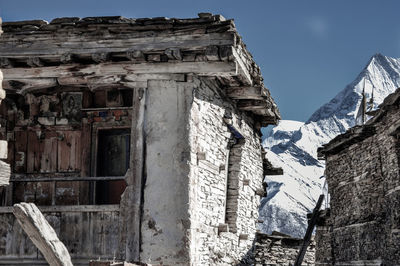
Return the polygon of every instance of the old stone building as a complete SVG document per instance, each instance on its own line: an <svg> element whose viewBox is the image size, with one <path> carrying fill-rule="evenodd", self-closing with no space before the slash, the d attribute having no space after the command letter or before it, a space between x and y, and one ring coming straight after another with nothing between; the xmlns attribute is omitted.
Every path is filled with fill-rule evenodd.
<svg viewBox="0 0 400 266"><path fill-rule="evenodd" d="M139 261L156 265L231 265L245 259L252 247L255 236L260 198L265 192L264 175L275 171L267 161L261 145L260 127L276 123L280 117L274 102L264 85L260 71L238 34L232 20L226 20L221 16L204 13L193 19L130 19L118 17L58 18L49 23L40 20L3 23L4 34L0 37L0 65L4 74L3 85L8 94L1 106L1 137L8 142L8 160L12 169L10 185L1 190L0 225L0 264L15 264L38 265L44 262L43 257L22 231L11 211L11 205L20 202L33 202L37 204L70 252L75 265L86 265L90 259L115 259L124 261Z"/></svg>
<svg viewBox="0 0 400 266"><path fill-rule="evenodd" d="M316 241L316 265L400 265L400 167L399 163L400 155L400 107L400 88L394 93L388 96L378 110L374 112L373 116L364 126L357 126L338 136L319 150L320 156L326 158L326 177L329 187L331 209L322 213L317 230Z"/></svg>

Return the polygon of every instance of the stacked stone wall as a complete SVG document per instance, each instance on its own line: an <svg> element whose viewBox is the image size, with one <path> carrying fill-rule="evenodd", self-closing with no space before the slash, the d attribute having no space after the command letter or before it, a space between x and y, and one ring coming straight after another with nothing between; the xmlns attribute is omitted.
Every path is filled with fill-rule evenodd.
<svg viewBox="0 0 400 266"><path fill-rule="evenodd" d="M255 266L274 265L293 265L297 257L300 248L302 244L302 239L287 237L270 235L262 234L257 234L257 239L256 241L254 255L255 253ZM302 265L314 265L315 259L315 243L313 239L308 248L304 257Z"/></svg>
<svg viewBox="0 0 400 266"><path fill-rule="evenodd" d="M190 130L191 155L190 194L191 240L191 260L194 265L234 265L250 255L255 236L260 196L256 195L256 189L262 187L263 173L261 154L261 143L260 136L256 134L253 128L251 119L235 108L234 104L227 101L218 85L214 81L196 79L191 113ZM238 179L236 195L237 201L237 217L236 228L229 228L226 223L227 216L225 206L233 203L227 201L227 181L230 177L226 170L229 142L233 134L228 127L228 123L245 138L240 151L240 160L234 158L237 162L233 165L228 164L228 168L235 171Z"/></svg>
<svg viewBox="0 0 400 266"><path fill-rule="evenodd" d="M350 145L336 154L328 154L326 160L326 169L325 173L329 187L331 211L330 217L325 225L318 228L317 233L317 253L316 257L317 265L332 265L336 263L344 263L348 265L365 265L369 263L373 265L380 265L385 262L388 266L400 263L400 190L399 159L399 140L393 135L391 126L396 124L400 115L399 106L393 106L383 117L382 119L374 124L376 133L360 142Z"/></svg>

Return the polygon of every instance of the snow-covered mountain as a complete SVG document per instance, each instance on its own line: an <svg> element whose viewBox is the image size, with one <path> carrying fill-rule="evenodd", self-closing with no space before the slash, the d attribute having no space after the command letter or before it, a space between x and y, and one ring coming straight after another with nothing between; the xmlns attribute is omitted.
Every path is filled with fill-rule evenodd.
<svg viewBox="0 0 400 266"><path fill-rule="evenodd" d="M400 59L390 58L377 53L372 57L367 65L354 81L348 85L329 102L320 107L306 123L294 121L283 120L269 132L263 144L267 151L268 158L274 166L283 168L285 174L281 176L267 176L268 188L268 196L262 199L260 210L260 218L265 221L260 227L263 232L270 233L276 230L297 237L303 237L307 226L306 214L312 211L321 192L324 184L324 162L317 160L317 148L328 142L337 135L343 133L349 128L355 125L355 118L361 101L363 88L365 83L365 93L368 101L371 97L373 90L373 104L375 109L382 102L385 97L400 86Z"/></svg>

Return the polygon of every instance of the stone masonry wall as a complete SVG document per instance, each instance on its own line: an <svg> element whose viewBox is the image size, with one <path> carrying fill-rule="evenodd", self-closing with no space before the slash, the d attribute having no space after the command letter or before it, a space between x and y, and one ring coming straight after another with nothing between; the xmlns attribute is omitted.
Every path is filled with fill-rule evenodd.
<svg viewBox="0 0 400 266"><path fill-rule="evenodd" d="M325 227L318 228L317 237L322 245L317 245L317 265L324 265L332 263L344 263L348 265L363 265L368 262L372 265L398 265L400 261L400 210L399 140L390 135L392 130L391 126L396 124L400 115L399 105L391 107L387 114L378 122L374 124L377 133L368 138L345 148L336 154L328 154L326 160L326 169L325 173L329 187L329 192L331 196L331 212L329 221ZM327 245L331 248L331 258L327 258L322 255L326 253Z"/></svg>
<svg viewBox="0 0 400 266"><path fill-rule="evenodd" d="M191 265L235 265L250 253L255 236L260 196L256 195L256 189L262 187L263 173L261 154L261 141L251 125L252 121L244 114L235 109L234 105L226 100L222 94L220 89L213 81L202 79L195 79L194 98L191 111L190 132L191 153L190 193L189 191L191 230ZM241 147L241 156L234 165L227 165L238 173L237 200L237 215L236 230L227 229L225 210L226 201L227 177L226 173L228 144L232 136L231 131L228 127L227 122L244 137L244 142Z"/></svg>
<svg viewBox="0 0 400 266"><path fill-rule="evenodd" d="M295 261L302 243L302 239L292 238L293 237L278 236L263 234L257 234L254 255L255 253L255 261L254 266L275 265L293 265ZM308 248L304 257L302 265L314 265L315 259L315 243L313 239Z"/></svg>

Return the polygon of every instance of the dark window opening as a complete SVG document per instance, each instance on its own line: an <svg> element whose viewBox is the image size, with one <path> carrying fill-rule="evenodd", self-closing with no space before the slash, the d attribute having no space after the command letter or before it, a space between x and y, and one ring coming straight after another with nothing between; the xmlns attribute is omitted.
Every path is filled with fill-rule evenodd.
<svg viewBox="0 0 400 266"><path fill-rule="evenodd" d="M100 130L98 134L97 170L97 176L105 177L124 176L129 167L130 151L130 129L115 129L111 130ZM121 196L126 187L125 180L105 180L96 182L96 204L119 204Z"/></svg>

